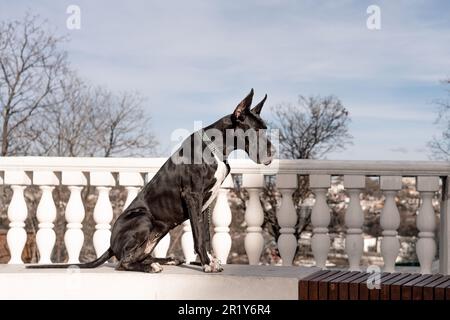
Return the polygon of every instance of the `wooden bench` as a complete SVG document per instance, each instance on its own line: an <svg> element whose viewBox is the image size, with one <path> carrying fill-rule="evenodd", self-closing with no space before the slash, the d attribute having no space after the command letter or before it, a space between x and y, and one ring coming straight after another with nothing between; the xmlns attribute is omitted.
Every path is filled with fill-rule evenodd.
<svg viewBox="0 0 450 320"><path fill-rule="evenodd" d="M299 300L450 300L450 276L446 276L439 274L433 274L391 273L383 273L379 274L380 280L378 288L369 289L368 280L370 276L375 274L356 271L343 271L323 270L314 273L299 281Z"/></svg>

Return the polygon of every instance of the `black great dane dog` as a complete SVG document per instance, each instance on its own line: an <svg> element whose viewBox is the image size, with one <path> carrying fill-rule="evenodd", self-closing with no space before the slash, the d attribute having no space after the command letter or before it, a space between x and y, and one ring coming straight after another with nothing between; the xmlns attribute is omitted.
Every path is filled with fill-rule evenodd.
<svg viewBox="0 0 450 320"><path fill-rule="evenodd" d="M172 258L156 258L152 256L152 251L161 239L172 229L190 218L192 228L195 250L199 257L204 272L220 272L222 268L219 261L211 256L211 246L208 213L208 208L214 199L221 184L230 171L226 158L233 150L244 149L253 161L267 165L272 161L272 144L265 133L266 123L260 118L260 113L267 96L251 110L253 90L238 104L233 113L226 116L188 137L177 151L164 164L149 183L145 185L134 200L117 219L112 229L110 247L102 256L91 262L75 265L81 268L95 268L114 256L118 259L117 270L123 270L147 272L158 272L162 270L161 264L178 264L182 262ZM70 264L53 264L51 265L32 265L31 268L67 268ZM251 152L251 148L256 146L268 152ZM252 141L247 134L251 130L258 139Z"/></svg>

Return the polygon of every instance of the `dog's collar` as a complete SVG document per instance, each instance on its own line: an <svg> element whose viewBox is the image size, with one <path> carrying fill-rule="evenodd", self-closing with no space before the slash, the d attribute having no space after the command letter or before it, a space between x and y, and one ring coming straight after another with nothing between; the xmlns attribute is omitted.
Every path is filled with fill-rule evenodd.
<svg viewBox="0 0 450 320"><path fill-rule="evenodd" d="M222 150L218 150L217 146L214 143L209 137L204 130L202 130L198 131L198 133L201 137L203 142L205 142L207 147L208 147L213 154L222 161L228 166L228 162L226 156L224 155Z"/></svg>

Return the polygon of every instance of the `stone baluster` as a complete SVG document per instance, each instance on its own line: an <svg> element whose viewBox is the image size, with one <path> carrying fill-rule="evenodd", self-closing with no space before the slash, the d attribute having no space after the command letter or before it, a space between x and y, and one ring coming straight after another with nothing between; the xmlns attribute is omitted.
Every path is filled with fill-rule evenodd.
<svg viewBox="0 0 450 320"><path fill-rule="evenodd" d="M293 174L278 174L276 180L277 187L282 196L281 203L277 211L277 221L280 227L280 235L277 242L283 266L291 266L297 249L297 240L295 236L295 228L298 218L292 197L293 193L297 188L297 175Z"/></svg>
<svg viewBox="0 0 450 320"><path fill-rule="evenodd" d="M432 205L432 200L435 193L439 188L439 177L425 176L419 176L417 179L417 190L421 193L422 202L416 222L419 233L419 240L417 241L416 248L417 255L420 263L422 274L428 274L432 273L431 267L436 254L436 244L434 239L436 226L436 218L434 209Z"/></svg>
<svg viewBox="0 0 450 320"><path fill-rule="evenodd" d="M66 185L70 191L70 195L65 212L65 217L67 225L67 229L64 236L64 241L68 255L68 263L72 264L79 263L79 257L84 241L84 234L82 230L82 225L85 215L85 208L82 199L81 194L83 187L87 185L87 177L82 171L62 171L62 185Z"/></svg>
<svg viewBox="0 0 450 320"><path fill-rule="evenodd" d="M24 196L24 190L26 186L31 184L31 178L25 171L17 170L5 170L5 176L4 183L10 185L13 191L13 195L7 211L9 221L10 221L9 227L10 227L7 233L7 242L11 257L8 263L11 264L23 264L21 256L27 239L27 235L25 229L25 223L28 213L27 205Z"/></svg>
<svg viewBox="0 0 450 320"><path fill-rule="evenodd" d="M325 268L328 254L330 247L330 238L328 232L328 226L330 223L330 210L327 204L327 192L331 185L331 175L310 175L310 187L315 195L315 203L311 215L311 221L313 228L313 236L311 240L311 245L314 257L316 262L316 266L320 268Z"/></svg>
<svg viewBox="0 0 450 320"><path fill-rule="evenodd" d="M90 172L90 179L91 185L96 186L98 193L98 198L94 210L93 216L96 223L93 241L97 257L101 256L110 246L111 226L110 224L113 218L113 211L110 199L109 198L109 194L111 187L115 186L115 180L113 176L110 172Z"/></svg>
<svg viewBox="0 0 450 320"><path fill-rule="evenodd" d="M141 187L133 186L126 186L125 188L127 191L127 197L123 207L123 210L125 210L137 196Z"/></svg>
<svg viewBox="0 0 450 320"><path fill-rule="evenodd" d="M197 256L195 252L194 243L191 225L190 220L186 220L182 225L183 225L183 234L181 240L182 249L184 256L186 265L187 264L188 264L195 261Z"/></svg>
<svg viewBox="0 0 450 320"><path fill-rule="evenodd" d="M222 264L226 264L231 247L231 239L229 226L232 220L232 216L228 201L228 197L229 189L233 188L233 183L232 176L229 174L222 184L221 188L219 191L214 209L212 213L212 222L214 226L214 234L212 240L212 245L214 253L217 259L219 259Z"/></svg>
<svg viewBox="0 0 450 320"><path fill-rule="evenodd" d="M344 186L346 190L348 190L350 200L345 217L345 222L347 229L345 244L345 248L348 256L349 264L349 271L359 271L361 258L363 254L363 245L362 228L364 221L364 215L360 201L360 194L365 187L365 176L359 175L344 175Z"/></svg>
<svg viewBox="0 0 450 320"><path fill-rule="evenodd" d="M249 197L245 213L245 220L247 224L247 233L245 239L245 248L249 261L250 266L259 264L261 255L264 245L264 240L262 234L262 229L261 227L264 221L264 214L259 195L264 185L264 175L260 174L243 174L242 185L248 191Z"/></svg>
<svg viewBox="0 0 450 320"><path fill-rule="evenodd" d="M157 258L163 258L167 257L167 253L170 246L171 238L170 233L167 233L158 243L155 247L153 251L153 256Z"/></svg>
<svg viewBox="0 0 450 320"><path fill-rule="evenodd" d="M402 186L402 176L380 176L380 187L383 191L385 196L385 202L380 219L380 224L383 230L382 235L383 237L381 243L381 252L384 262L384 272L395 272L395 262L399 252L400 246L397 234L398 234L397 230L400 224L400 215L395 200L395 196Z"/></svg>
<svg viewBox="0 0 450 320"><path fill-rule="evenodd" d="M33 174L33 184L38 185L42 191L42 196L37 208L37 217L39 224L39 229L36 235L36 242L40 257L38 264L47 264L51 263L51 254L56 241L56 235L53 229L54 225L53 222L55 221L57 212L52 193L54 186L59 185L59 179L53 171L35 171Z"/></svg>
<svg viewBox="0 0 450 320"><path fill-rule="evenodd" d="M144 184L144 179L141 173L137 172L119 172L119 185L124 186L127 191L127 197L123 207L124 211L131 203L133 201Z"/></svg>

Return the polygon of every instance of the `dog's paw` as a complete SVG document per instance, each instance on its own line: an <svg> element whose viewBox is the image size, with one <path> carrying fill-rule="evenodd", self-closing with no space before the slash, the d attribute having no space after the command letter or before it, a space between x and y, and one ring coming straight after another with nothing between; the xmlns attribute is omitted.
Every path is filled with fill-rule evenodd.
<svg viewBox="0 0 450 320"><path fill-rule="evenodd" d="M223 267L221 265L221 261L219 259L215 258L211 259L211 260L210 264L215 272L219 272L223 271Z"/></svg>
<svg viewBox="0 0 450 320"><path fill-rule="evenodd" d="M169 265L173 265L177 266L183 264L185 261L181 259L174 258L172 259L165 264Z"/></svg>
<svg viewBox="0 0 450 320"><path fill-rule="evenodd" d="M223 269L220 263L220 260L213 258L210 263L209 265L203 265L203 271L206 273L215 273L223 271Z"/></svg>
<svg viewBox="0 0 450 320"><path fill-rule="evenodd" d="M159 263L155 262L156 263L151 263L150 268L151 266L151 272L156 273L158 273L162 271L163 269L161 265Z"/></svg>

